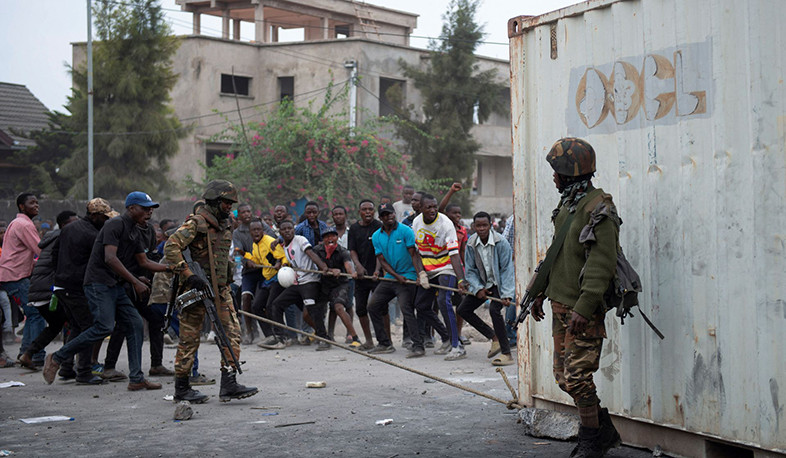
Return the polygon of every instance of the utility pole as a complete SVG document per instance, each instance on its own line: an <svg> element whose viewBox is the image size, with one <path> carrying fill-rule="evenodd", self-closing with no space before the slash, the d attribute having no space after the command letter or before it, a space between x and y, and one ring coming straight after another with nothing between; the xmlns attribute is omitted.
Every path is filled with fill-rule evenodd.
<svg viewBox="0 0 786 458"><path fill-rule="evenodd" d="M92 58L93 54L92 49L92 27L91 0L87 0L87 81L88 103L88 195L88 201L94 198L94 175L93 177L94 161L93 152L94 147L93 138L94 134L93 117L93 65Z"/></svg>
<svg viewBox="0 0 786 458"><path fill-rule="evenodd" d="M354 131L356 126L357 98L358 70L357 62L354 60L349 60L344 63L345 68L351 69L350 77L349 108L349 121L350 135L354 135Z"/></svg>

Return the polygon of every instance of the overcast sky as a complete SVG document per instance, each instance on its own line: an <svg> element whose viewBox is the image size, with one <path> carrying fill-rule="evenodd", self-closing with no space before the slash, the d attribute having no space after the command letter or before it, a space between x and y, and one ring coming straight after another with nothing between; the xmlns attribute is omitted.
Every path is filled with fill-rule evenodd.
<svg viewBox="0 0 786 458"><path fill-rule="evenodd" d="M0 0L0 81L26 85L48 108L62 111L70 88L70 78L65 65L71 62L71 42L85 41L87 37L87 0ZM486 56L508 59L507 22L509 18L520 15L539 15L572 4L575 0L484 0L479 9L477 19L485 28L487 43L480 46L478 53ZM428 44L428 39L413 38L417 36L435 37L440 34L443 15L450 0L368 0L369 3L418 14L418 25L413 34L410 45L425 48ZM176 34L191 34L191 14L182 12L173 0L161 0L166 15ZM220 36L221 23L220 18L202 16L202 34ZM253 24L243 24L241 39L253 39Z"/></svg>

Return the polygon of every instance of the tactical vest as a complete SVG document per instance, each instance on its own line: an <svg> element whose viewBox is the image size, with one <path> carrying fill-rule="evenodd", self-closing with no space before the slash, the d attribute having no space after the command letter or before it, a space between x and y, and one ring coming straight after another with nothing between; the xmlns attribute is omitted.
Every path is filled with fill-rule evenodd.
<svg viewBox="0 0 786 458"><path fill-rule="evenodd" d="M214 264L218 285L224 285L229 283L228 272L229 257L232 241L232 233L227 224L221 226L212 214L202 211L188 219L196 223L196 234L194 239L188 246L193 260L199 263L203 268L209 277L211 272L210 268L208 246L208 237L213 243L212 249L214 260Z"/></svg>

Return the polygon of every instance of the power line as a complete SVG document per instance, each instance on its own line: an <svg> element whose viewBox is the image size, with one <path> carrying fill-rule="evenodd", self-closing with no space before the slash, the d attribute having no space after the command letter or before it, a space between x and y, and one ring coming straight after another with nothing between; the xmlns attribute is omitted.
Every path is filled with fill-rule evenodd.
<svg viewBox="0 0 786 458"><path fill-rule="evenodd" d="M142 135L150 135L160 133L185 131L193 129L200 129L229 123L235 121L239 121L236 119L229 119L205 125L191 126L185 126L177 128L142 131L114 132L97 132L93 134L96 136L119 136ZM315 94L326 91L331 85L294 95L293 97L297 98ZM224 112L219 112L187 118L178 119L181 122L202 117L232 113L237 113L235 109ZM241 109L242 112L248 109L271 105L276 103L280 103L279 99L270 101L247 107ZM52 130L51 133L56 133L78 135L85 134L86 132L59 130ZM350 80L346 80L332 86L339 86L348 82Z"/></svg>

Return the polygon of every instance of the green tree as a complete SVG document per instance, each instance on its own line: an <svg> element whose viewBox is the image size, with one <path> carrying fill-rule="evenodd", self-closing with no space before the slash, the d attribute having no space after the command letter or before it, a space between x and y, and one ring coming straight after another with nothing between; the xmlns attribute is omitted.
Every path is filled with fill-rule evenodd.
<svg viewBox="0 0 786 458"><path fill-rule="evenodd" d="M413 80L423 99L422 116L416 113L414 106L401 107L401 97L395 86L386 94L398 107L402 117L408 122L397 123L396 133L406 144L413 157L413 166L424 178L433 180L445 178L468 184L474 169L474 156L481 144L474 140L470 132L475 114L480 122L484 122L493 112L504 113L506 109L500 95L504 87L495 69L483 71L479 69L474 52L483 35L482 27L475 22L475 15L479 2L475 0L452 0L444 17L441 40L432 40L430 44L430 58L424 69L399 61L406 76ZM456 200L464 205L468 204L468 196L464 194Z"/></svg>
<svg viewBox="0 0 786 458"><path fill-rule="evenodd" d="M346 91L334 95L332 85L318 109L312 103L299 109L289 100L283 101L272 113L249 122L244 126L236 124L215 139L231 142L232 146L224 157L215 158L205 167L207 180L221 178L233 182L239 190L242 201L250 202L259 208L269 209L278 204L294 205L296 200L303 198L317 201L326 206L341 204L352 207L362 198L370 198L378 202L381 195L395 193L403 179L408 180L407 160L390 141L379 136L380 120L372 120L349 131L346 111L337 110L341 101L346 101ZM203 185L190 178L187 183L194 194L200 195Z"/></svg>
<svg viewBox="0 0 786 458"><path fill-rule="evenodd" d="M98 0L94 8L96 31L93 62L94 78L94 178L95 194L107 198L122 198L131 190L144 190L151 194L168 191L166 175L168 169L167 162L178 150L178 141L185 133L171 106L169 94L177 79L172 67L171 60L178 47L177 37L172 36L157 0L128 0L121 2L110 0ZM75 182L68 193L75 196L85 196L87 191L87 73L85 64L71 68L75 87L66 106L72 115L63 123L64 129L80 133L74 139L74 151L61 168L63 173Z"/></svg>
<svg viewBox="0 0 786 458"><path fill-rule="evenodd" d="M11 189L18 190L22 189L29 190L40 196L52 198L61 198L66 196L73 185L73 180L61 172L61 165L71 154L74 149L74 137L72 133L61 131L61 126L67 123L69 116L56 111L48 113L48 128L24 133L25 137L35 141L36 145L16 153L12 159L12 162L28 169L28 173L21 173L11 185Z"/></svg>

